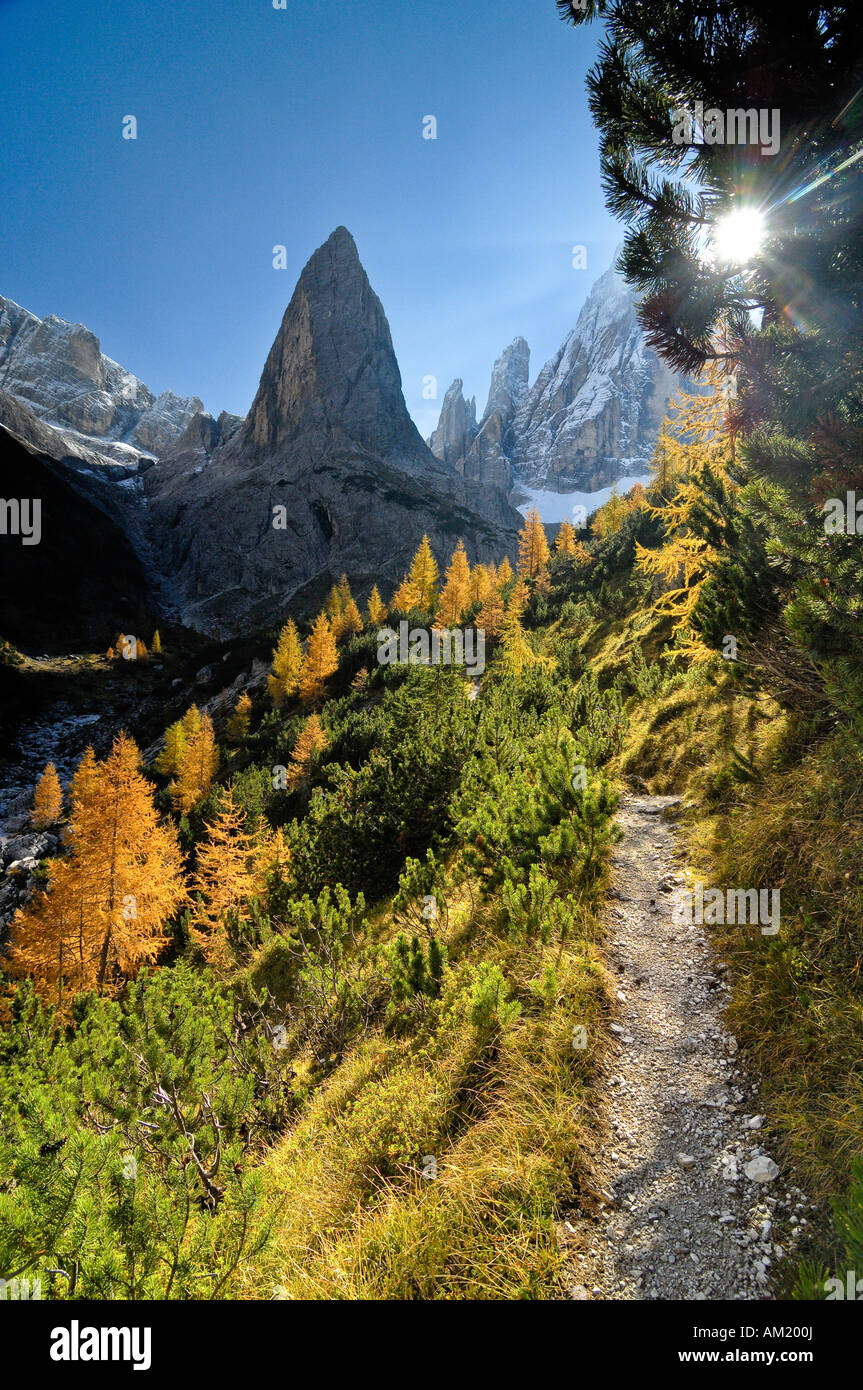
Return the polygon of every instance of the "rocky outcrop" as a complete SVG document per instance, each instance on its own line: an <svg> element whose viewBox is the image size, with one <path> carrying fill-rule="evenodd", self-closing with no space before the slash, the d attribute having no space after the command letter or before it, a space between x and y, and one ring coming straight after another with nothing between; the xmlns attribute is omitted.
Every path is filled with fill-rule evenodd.
<svg viewBox="0 0 863 1390"><path fill-rule="evenodd" d="M155 396L142 382L101 352L99 340L86 326L49 315L43 320L0 295L0 387L26 405L37 418L90 440L123 443L140 452L157 455L169 447L181 434L192 417L204 407L198 397L180 397L167 390Z"/></svg>
<svg viewBox="0 0 863 1390"><path fill-rule="evenodd" d="M488 405L476 431L459 452L456 424L461 382L446 395L440 423L429 442L435 453L453 463L466 477L487 485L514 487L521 483L533 488L552 491L597 490L626 475L646 470L666 405L679 380L645 343L630 290L612 268L595 283L577 321L557 353L543 366L532 388L528 389L529 345L518 337L494 364Z"/></svg>
<svg viewBox="0 0 863 1390"><path fill-rule="evenodd" d="M510 488L513 478L509 455L513 448L512 433L513 421L528 391L530 350L524 337L516 337L495 362L492 374L488 400L476 437L472 443L465 462L465 475L483 484Z"/></svg>
<svg viewBox="0 0 863 1390"><path fill-rule="evenodd" d="M424 532L443 562L462 535L473 558L490 558L512 548L518 519L501 488L480 486L426 448L407 411L387 319L360 263L355 244L346 229L338 228L305 266L265 365L247 420L227 430L193 423L176 445L144 476L144 489L161 571L170 577L183 620L206 631L226 635L279 619L289 601L305 594L316 604L324 587L345 570L358 590L374 582L397 584Z"/></svg>
<svg viewBox="0 0 863 1390"><path fill-rule="evenodd" d="M630 290L612 268L595 283L573 329L553 358L546 363L513 420L511 459L515 476L532 487L563 491L570 488L597 489L646 466L677 378L645 343Z"/></svg>
<svg viewBox="0 0 863 1390"><path fill-rule="evenodd" d="M530 350L525 338L517 336L498 358L493 367L488 399L480 427L495 416L499 417L505 430L510 425L528 390L529 378Z"/></svg>
<svg viewBox="0 0 863 1390"><path fill-rule="evenodd" d="M482 486L508 490L512 483L512 472L507 454L511 444L509 434L513 419L528 390L530 349L524 338L518 336L494 363L486 409L478 425L476 420L475 399L465 402L462 379L456 379L446 393L438 426L427 442L436 456L454 467L468 479Z"/></svg>
<svg viewBox="0 0 863 1390"><path fill-rule="evenodd" d="M427 442L435 457L464 473L464 461L477 432L476 407L475 397L467 402L463 395L463 381L457 378L447 390L442 407L438 426Z"/></svg>

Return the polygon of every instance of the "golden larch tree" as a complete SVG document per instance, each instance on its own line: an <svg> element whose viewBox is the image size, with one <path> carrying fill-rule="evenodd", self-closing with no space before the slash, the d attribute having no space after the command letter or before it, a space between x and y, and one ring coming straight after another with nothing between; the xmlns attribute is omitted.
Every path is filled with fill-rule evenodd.
<svg viewBox="0 0 863 1390"><path fill-rule="evenodd" d="M600 539L604 539L619 532L630 510L626 500L620 496L616 483L606 503L598 509L591 524L591 532Z"/></svg>
<svg viewBox="0 0 863 1390"><path fill-rule="evenodd" d="M528 642L520 621L520 611L517 605L510 604L507 609L501 629L501 634L504 664L509 670L518 673L526 666L534 663L536 659Z"/></svg>
<svg viewBox="0 0 863 1390"><path fill-rule="evenodd" d="M507 614L514 614L520 618L526 607L530 598L530 592L525 578L520 575L511 593L507 605Z"/></svg>
<svg viewBox="0 0 863 1390"><path fill-rule="evenodd" d="M546 596L551 592L551 578L548 568L543 568L537 574L534 579L535 592L539 595Z"/></svg>
<svg viewBox="0 0 863 1390"><path fill-rule="evenodd" d="M335 618L342 610L343 604L338 585L334 583L327 594L324 606L324 610L331 619Z"/></svg>
<svg viewBox="0 0 863 1390"><path fill-rule="evenodd" d="M70 787L70 803L73 813L80 800L92 794L98 776L99 766L92 746L88 746L85 751L71 780Z"/></svg>
<svg viewBox="0 0 863 1390"><path fill-rule="evenodd" d="M513 570L508 557L506 555L497 570L496 579L496 585L499 591L505 588L513 578Z"/></svg>
<svg viewBox="0 0 863 1390"><path fill-rule="evenodd" d="M439 573L438 566L431 548L428 536L424 535L412 562L409 577L417 600L414 606L427 612L433 609L436 597L436 587Z"/></svg>
<svg viewBox="0 0 863 1390"><path fill-rule="evenodd" d="M382 624L387 615L387 609L381 598L377 585L374 585L368 599L367 608L369 621L372 626L378 626Z"/></svg>
<svg viewBox="0 0 863 1390"><path fill-rule="evenodd" d="M233 743L238 744L245 738L249 730L252 702L248 692L243 692L237 702L232 713L227 720L225 730L227 738Z"/></svg>
<svg viewBox="0 0 863 1390"><path fill-rule="evenodd" d="M547 567L549 556L549 546L542 522L536 508L530 508L526 514L524 525L519 533L518 544L518 574L527 578L533 578L542 570Z"/></svg>
<svg viewBox="0 0 863 1390"><path fill-rule="evenodd" d="M308 784L313 758L327 746L329 741L317 715L313 713L306 721L295 743L288 768L287 783L291 789L298 789Z"/></svg>
<svg viewBox="0 0 863 1390"><path fill-rule="evenodd" d="M280 827L273 829L262 819L258 825L257 840L257 854L256 869L260 878L261 892L272 897L282 895L290 881L291 851L284 830Z"/></svg>
<svg viewBox="0 0 863 1390"><path fill-rule="evenodd" d="M62 789L55 765L50 761L46 766L35 788L33 804L30 813L31 824L36 830L59 821L64 803Z"/></svg>
<svg viewBox="0 0 863 1390"><path fill-rule="evenodd" d="M179 719L167 728L164 739L163 746L156 758L155 763L156 769L161 775L172 778L177 775L186 745L187 736L183 721Z"/></svg>
<svg viewBox="0 0 863 1390"><path fill-rule="evenodd" d="M315 702L322 697L326 680L338 669L338 657L335 640L326 613L321 612L316 619L309 637L306 651L299 677L299 692L303 701L307 703Z"/></svg>
<svg viewBox="0 0 863 1390"><path fill-rule="evenodd" d="M281 631L273 656L273 673L267 677L268 692L275 708L279 708L285 700L290 698L297 693L299 677L303 659L303 652L296 625L290 618Z"/></svg>
<svg viewBox="0 0 863 1390"><path fill-rule="evenodd" d="M352 596L339 615L333 619L331 626L335 640L339 641L347 639L363 630L363 621L358 607Z"/></svg>
<svg viewBox="0 0 863 1390"><path fill-rule="evenodd" d="M734 443L727 416L727 405L718 369L712 365L704 370L703 378L708 389L700 393L683 393L671 403L652 464L654 483L645 501L651 514L662 521L665 539L659 550L650 550L636 542L636 564L646 575L663 580L664 588L653 606L655 612L673 617L673 632L680 635L673 655L702 663L715 654L690 627L691 618L717 553L705 539L692 533L689 523L708 475L719 480L733 493L736 485L727 472L733 460ZM662 502L650 506L649 497L658 491ZM665 496L673 485L674 493L669 501Z"/></svg>
<svg viewBox="0 0 863 1390"><path fill-rule="evenodd" d="M224 971L231 963L235 952L241 946L244 922L248 919L249 905L262 889L261 855L256 836L246 832L243 809L236 804L232 791L229 787L221 793L217 817L208 827L206 838L198 844L196 869L191 886L196 899L190 926L192 937L201 949L208 964Z"/></svg>
<svg viewBox="0 0 863 1390"><path fill-rule="evenodd" d="M571 522L566 518L561 524L555 538L555 549L558 554L573 555L577 541L576 531Z"/></svg>
<svg viewBox="0 0 863 1390"><path fill-rule="evenodd" d="M195 804L209 793L219 762L219 753L212 722L208 714L200 714L198 729L188 738L180 761L176 782L172 789L174 807L182 814L187 813Z"/></svg>
<svg viewBox="0 0 863 1390"><path fill-rule="evenodd" d="M156 959L166 940L165 923L186 897L175 827L161 822L153 805L152 787L140 772L140 753L133 740L121 732L103 764L89 758L75 779L71 813L71 853L51 864L47 891L38 894L12 918L12 949L8 962L11 973L31 975L40 994L57 1002L61 1012L77 991L118 984L134 975L141 965Z"/></svg>
<svg viewBox="0 0 863 1390"><path fill-rule="evenodd" d="M352 598L352 594L347 576L343 572L336 588L339 604L339 612L343 611Z"/></svg>
<svg viewBox="0 0 863 1390"><path fill-rule="evenodd" d="M152 653L155 655L160 655L163 649L159 630L157 628L153 635L151 646Z"/></svg>
<svg viewBox="0 0 863 1390"><path fill-rule="evenodd" d="M441 594L436 617L436 626L444 628L458 624L469 601L470 593L470 567L463 541L459 540L446 572L444 587Z"/></svg>
<svg viewBox="0 0 863 1390"><path fill-rule="evenodd" d="M503 598L497 589L492 588L487 595L476 618L476 627L484 632L487 637L496 637L500 632L504 621L505 613Z"/></svg>
<svg viewBox="0 0 863 1390"><path fill-rule="evenodd" d="M201 714L197 706L193 704L186 712L182 721L182 726L187 740L194 736L200 728L201 720Z"/></svg>
<svg viewBox="0 0 863 1390"><path fill-rule="evenodd" d="M484 602L485 599L492 587L492 581L487 566L478 563L471 572L469 588L469 601L471 605Z"/></svg>
<svg viewBox="0 0 863 1390"><path fill-rule="evenodd" d="M406 613L411 612L422 607L418 590L406 574L394 593L390 605L392 609Z"/></svg>

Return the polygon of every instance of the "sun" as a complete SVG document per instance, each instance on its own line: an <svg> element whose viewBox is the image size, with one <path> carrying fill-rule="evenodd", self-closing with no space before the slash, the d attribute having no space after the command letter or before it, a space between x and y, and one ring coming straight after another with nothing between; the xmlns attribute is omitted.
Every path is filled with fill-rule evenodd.
<svg viewBox="0 0 863 1390"><path fill-rule="evenodd" d="M713 254L717 262L739 264L744 264L754 259L762 247L766 233L764 217L756 208L741 208L727 215L717 224L712 241Z"/></svg>

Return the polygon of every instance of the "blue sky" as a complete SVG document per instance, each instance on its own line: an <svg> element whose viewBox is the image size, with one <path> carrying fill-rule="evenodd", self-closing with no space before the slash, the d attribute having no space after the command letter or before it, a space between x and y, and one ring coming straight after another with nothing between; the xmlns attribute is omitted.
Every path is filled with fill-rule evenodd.
<svg viewBox="0 0 863 1390"><path fill-rule="evenodd" d="M493 358L520 332L532 346L531 379L572 326L592 282L609 265L622 231L602 206L596 137L587 108L583 77L594 59L599 30L566 27L551 0L295 0L277 11L270 0L85 0L49 5L43 0L0 0L0 156L3 192L0 292L35 312L84 322L101 338L102 349L154 388L199 395L209 410L245 413L297 277L310 254L340 222L349 228L389 318L408 406L425 436L435 423L446 387L458 375L483 409ZM437 377L438 401L423 400L423 377ZM123 117L137 117L138 140L122 139ZM423 116L437 117L437 140L422 139ZM571 249L587 246L588 269L574 270ZM272 247L287 247L287 270L274 270Z"/></svg>

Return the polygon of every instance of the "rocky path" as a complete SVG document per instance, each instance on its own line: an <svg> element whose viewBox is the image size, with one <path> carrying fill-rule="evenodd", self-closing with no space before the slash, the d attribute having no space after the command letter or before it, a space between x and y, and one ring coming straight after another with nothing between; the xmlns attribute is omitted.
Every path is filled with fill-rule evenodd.
<svg viewBox="0 0 863 1390"><path fill-rule="evenodd" d="M618 977L618 1020L612 1025L615 1041L605 1066L604 1142L597 1156L597 1189L560 1232L567 1252L569 1294L574 1298L689 1300L768 1298L777 1263L788 1257L807 1220L808 1202L772 1161L754 1086L737 1061L737 1044L722 1020L727 993L722 966L713 966L704 926L677 924L672 913L685 885L672 822L667 817L678 799L654 796L626 796L618 818L625 837L615 850L608 920L608 964Z"/></svg>

